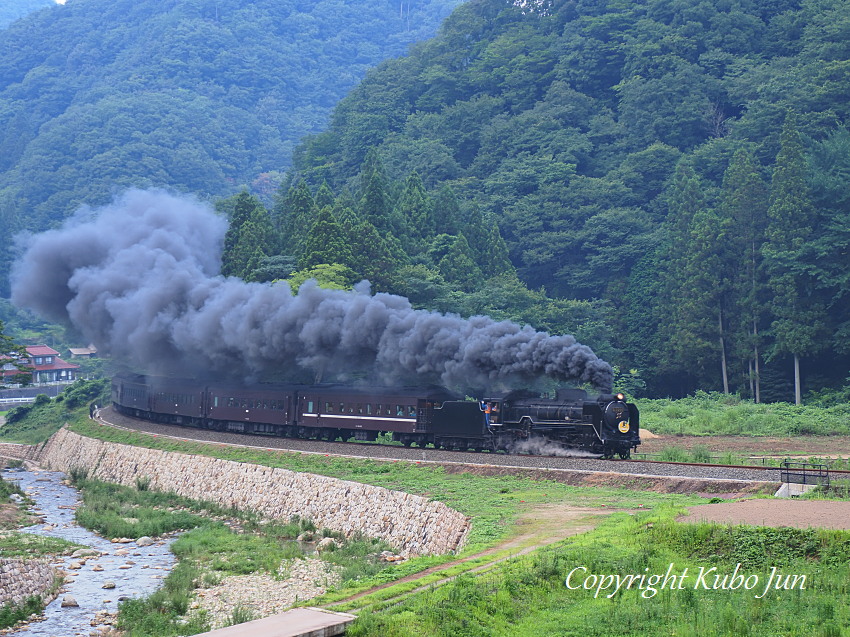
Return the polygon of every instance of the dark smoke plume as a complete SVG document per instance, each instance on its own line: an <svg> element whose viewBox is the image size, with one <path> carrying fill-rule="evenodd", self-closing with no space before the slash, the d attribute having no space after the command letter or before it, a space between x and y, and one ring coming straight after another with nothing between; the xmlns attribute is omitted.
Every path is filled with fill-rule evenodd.
<svg viewBox="0 0 850 637"><path fill-rule="evenodd" d="M162 192L133 190L95 214L83 212L60 228L30 237L25 254L14 266L12 301L54 321L70 323L102 351L137 364L150 371L208 371L235 376L250 377L299 367L327 377L362 371L388 384L416 380L463 388L499 386L518 379L529 380L545 375L564 381L588 382L605 391L611 391L612 368L571 336L552 336L514 323L477 316L470 319L413 309L406 298L385 294L371 295L365 281L353 291L324 290L307 281L294 296L287 283L257 284L218 275L226 221L199 201Z"/></svg>

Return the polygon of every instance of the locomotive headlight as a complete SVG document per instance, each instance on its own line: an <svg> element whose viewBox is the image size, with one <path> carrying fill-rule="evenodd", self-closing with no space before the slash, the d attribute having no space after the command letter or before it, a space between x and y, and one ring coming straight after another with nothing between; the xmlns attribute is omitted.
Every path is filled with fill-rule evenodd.
<svg viewBox="0 0 850 637"><path fill-rule="evenodd" d="M630 426L629 422L625 420L618 422L618 428L621 433L628 433Z"/></svg>
<svg viewBox="0 0 850 637"><path fill-rule="evenodd" d="M624 400L625 396L623 395L625 394L619 393L616 395L616 399L620 401Z"/></svg>

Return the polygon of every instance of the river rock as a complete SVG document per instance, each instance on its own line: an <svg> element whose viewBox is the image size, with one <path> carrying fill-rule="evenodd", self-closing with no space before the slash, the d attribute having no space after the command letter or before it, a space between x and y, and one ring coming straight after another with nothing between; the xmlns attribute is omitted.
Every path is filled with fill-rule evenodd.
<svg viewBox="0 0 850 637"><path fill-rule="evenodd" d="M72 553L71 558L87 557L93 557L102 555L100 551L95 549L78 549Z"/></svg>
<svg viewBox="0 0 850 637"><path fill-rule="evenodd" d="M147 536L142 536L144 537L138 538L135 543L139 546L149 546L153 544L154 544L154 540L151 538Z"/></svg>
<svg viewBox="0 0 850 637"><path fill-rule="evenodd" d="M65 595L61 603L61 607L65 608L66 607L79 607L79 605L75 598L71 595Z"/></svg>
<svg viewBox="0 0 850 637"><path fill-rule="evenodd" d="M326 550L330 550L336 547L336 541L332 537L327 537L320 540L316 546L316 551L321 552Z"/></svg>
<svg viewBox="0 0 850 637"><path fill-rule="evenodd" d="M103 584L102 588L105 589L113 589L117 586L116 585L113 581L108 581Z"/></svg>

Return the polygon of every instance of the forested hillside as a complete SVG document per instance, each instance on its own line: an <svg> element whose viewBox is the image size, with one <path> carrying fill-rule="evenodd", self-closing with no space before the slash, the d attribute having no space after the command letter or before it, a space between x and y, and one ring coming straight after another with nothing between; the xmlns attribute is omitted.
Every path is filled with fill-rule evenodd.
<svg viewBox="0 0 850 637"><path fill-rule="evenodd" d="M842 384L850 369L850 43L850 4L839 0L706 1L696 0L645 0L625 3L601 0L475 0L456 9L434 39L417 46L409 57L381 64L335 109L329 130L308 140L296 151L290 189L277 209L284 226L296 219L299 191L325 200L322 224L350 224L346 210L357 209L389 244L399 238L407 258L379 270L385 279L405 268L390 288L413 293L423 305L448 298L438 284L466 291L449 302L462 312L499 308L541 326L571 330L625 368L637 368L654 393L683 393L698 388L737 391L763 399L793 400L794 363L800 363L807 390ZM494 224L498 225L523 286L498 266L489 269L484 255L502 263L503 249ZM337 245L341 264L359 245L351 234ZM309 266L309 244L282 246ZM531 306L560 308L555 326Z"/></svg>
<svg viewBox="0 0 850 637"><path fill-rule="evenodd" d="M53 0L4 0L0 6L0 29L4 29L14 21L42 8L57 5Z"/></svg>
<svg viewBox="0 0 850 637"><path fill-rule="evenodd" d="M306 3L283 0L74 0L28 17L0 32L0 236L8 237L21 228L41 230L70 214L80 204L98 205L128 186L164 186L205 196L232 194L245 184L259 194L272 194L276 185L275 172L287 168L292 148L303 135L323 129L332 106L379 60L405 53L409 44L430 36L459 0L322 0ZM0 293L7 295L8 251L0 261Z"/></svg>

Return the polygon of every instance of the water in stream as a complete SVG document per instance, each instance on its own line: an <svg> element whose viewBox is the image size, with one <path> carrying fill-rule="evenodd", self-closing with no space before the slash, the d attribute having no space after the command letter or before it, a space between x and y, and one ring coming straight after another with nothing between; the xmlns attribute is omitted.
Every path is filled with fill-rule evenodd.
<svg viewBox="0 0 850 637"><path fill-rule="evenodd" d="M61 483L65 475L59 472L11 470L2 472L4 479L18 483L23 491L36 503L34 510L45 522L20 530L28 533L65 539L101 551L100 557L86 558L80 569L71 569L72 562L80 563L82 558L60 557L56 565L70 575L65 586L65 592L45 608L45 620L30 624L13 633L25 637L71 637L79 635L90 635L94 629L91 623L98 611L117 611L119 599L147 596L161 586L162 581L176 560L169 549L170 541L159 541L149 546L138 546L135 542L124 544L113 543L77 525L74 520L74 510L79 502L77 490ZM61 603L65 595L72 595L80 606L62 608ZM107 581L116 584L114 589L102 588ZM97 565L104 570L94 570Z"/></svg>

